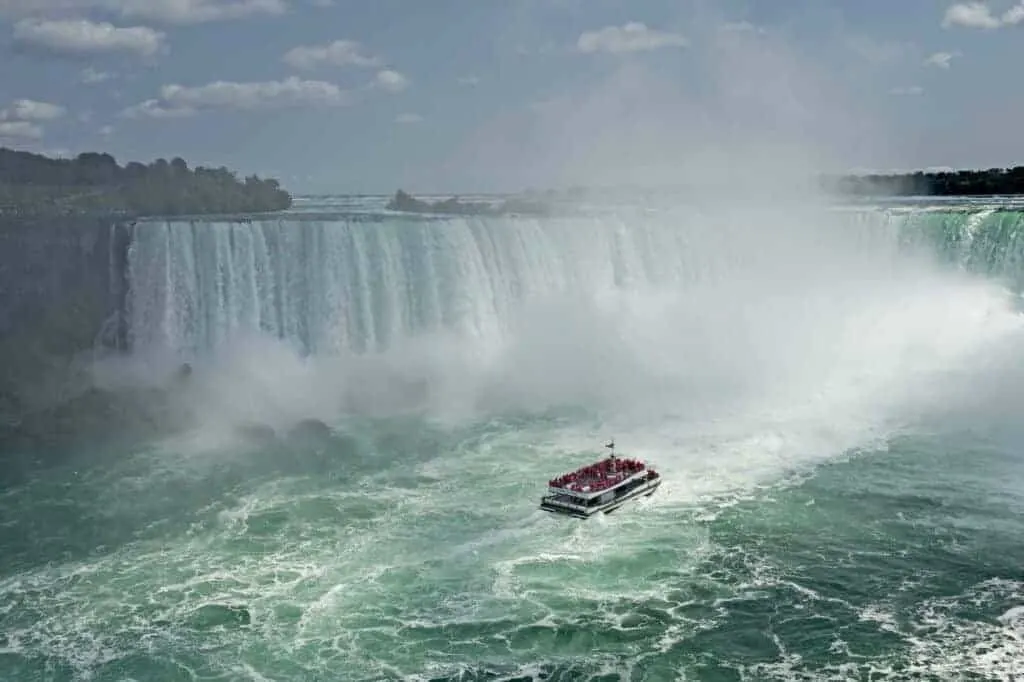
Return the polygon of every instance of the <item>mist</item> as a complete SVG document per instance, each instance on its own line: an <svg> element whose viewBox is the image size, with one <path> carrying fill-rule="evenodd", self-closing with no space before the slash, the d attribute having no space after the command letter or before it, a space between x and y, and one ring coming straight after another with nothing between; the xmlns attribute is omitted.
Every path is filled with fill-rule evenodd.
<svg viewBox="0 0 1024 682"><path fill-rule="evenodd" d="M951 268L925 247L910 247L883 214L858 215L818 206L741 206L609 211L600 216L536 220L526 218L375 223L373 240L364 239L365 226L340 222L207 226L210 251L221 255L204 266L181 256L192 237L189 224L157 226L134 246L134 336L142 343L132 357L95 366L96 383L113 391L138 385L166 389L175 414L216 449L242 437L238 432L257 425L280 435L311 419L343 431L351 419L415 416L454 425L514 415L582 411L638 441L671 425L672 438L722 428L741 440L766 431L845 429L833 444L838 450L906 422L977 380L973 371L1018 333L1022 319L999 284ZM315 253L281 250L260 260L247 242L281 243L278 229L321 244ZM295 317L279 320L260 317L277 301ZM319 330L319 336L299 340L287 330ZM190 377L175 375L184 361L191 363ZM818 453L832 451L813 440ZM278 324L278 334L259 328Z"/></svg>
<svg viewBox="0 0 1024 682"><path fill-rule="evenodd" d="M572 83L552 85L533 101L501 114L470 132L439 170L458 179L459 191L562 187L673 187L686 190L686 200L709 198L732 201L816 200L818 174L871 166L881 159L896 165L883 111L876 97L866 97L862 74L839 68L841 62L802 52L786 27L765 28L733 20L715 8L701 7L695 14L683 9L677 22L662 22L677 29L689 40L686 48L636 52L576 54L575 58L588 66ZM567 53L578 52L572 40L552 48Z"/></svg>
<svg viewBox="0 0 1024 682"><path fill-rule="evenodd" d="M411 225L375 224L371 234L345 222L203 229L213 261L189 260L193 239L175 225L158 226L136 246L135 336L144 342L138 353L165 376L187 358L195 375L172 390L196 428L228 431L252 423L283 431L309 418L340 427L350 417L413 415L465 422L506 414L575 408L628 424L671 424L677 432L727 420L742 439L766 424L848 425L839 449L906 419L933 401L940 377L970 364L1013 331L1018 318L998 285L941 267L932 253L902 246L897 227L881 215L859 221L833 210L814 180L819 172L866 164L888 146L883 118L875 117L856 80L837 79L829 64L804 56L781 30L736 23L705 9L689 26L683 60L666 61L650 54L585 55L603 64L572 87L505 113L471 132L435 175L463 178L462 191L511 187L680 187L674 206L620 208L586 218L463 220ZM273 307L287 308L294 319L263 320ZM270 299L290 296L288 306Z"/></svg>

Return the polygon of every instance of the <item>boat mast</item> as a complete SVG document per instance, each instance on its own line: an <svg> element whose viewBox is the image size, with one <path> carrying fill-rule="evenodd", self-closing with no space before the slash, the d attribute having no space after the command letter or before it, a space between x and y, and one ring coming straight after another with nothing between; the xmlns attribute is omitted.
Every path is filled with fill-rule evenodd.
<svg viewBox="0 0 1024 682"><path fill-rule="evenodd" d="M605 447L610 449L611 451L611 457L615 458L615 454L614 451L615 445L614 438L612 438L609 442L605 444Z"/></svg>

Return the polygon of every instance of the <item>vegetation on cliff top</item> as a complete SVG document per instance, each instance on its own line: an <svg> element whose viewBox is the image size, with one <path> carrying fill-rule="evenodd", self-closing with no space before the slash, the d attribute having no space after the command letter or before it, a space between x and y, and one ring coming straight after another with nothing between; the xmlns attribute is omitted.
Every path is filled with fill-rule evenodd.
<svg viewBox="0 0 1024 682"><path fill-rule="evenodd" d="M967 196L1024 195L1024 165L1010 168L993 168L985 170L959 170L926 172L831 175L820 177L820 188L838 197L861 196L883 197L918 196ZM497 203L464 202L455 197L435 202L420 201L400 188L386 206L389 210L426 214L468 214L477 215L517 213L530 214L549 214L560 193L552 190L531 198L513 198ZM579 196L588 190L575 188L562 196ZM674 189L685 191L685 186Z"/></svg>
<svg viewBox="0 0 1024 682"><path fill-rule="evenodd" d="M80 154L74 159L52 158L37 154L0 148L0 214L30 215L49 214L118 213L135 216L156 215L190 215L263 212L288 209L293 200L275 179L262 179L254 175L239 181L235 173L223 167L190 169L182 158L158 159L149 164L130 162L121 167L110 154L90 152Z"/></svg>
<svg viewBox="0 0 1024 682"><path fill-rule="evenodd" d="M877 196L961 196L1016 195L1024 194L1024 165L1011 168L993 168L985 170L967 170L932 172L918 172L899 174L877 174L837 176L826 178L823 183L827 189L844 195Z"/></svg>

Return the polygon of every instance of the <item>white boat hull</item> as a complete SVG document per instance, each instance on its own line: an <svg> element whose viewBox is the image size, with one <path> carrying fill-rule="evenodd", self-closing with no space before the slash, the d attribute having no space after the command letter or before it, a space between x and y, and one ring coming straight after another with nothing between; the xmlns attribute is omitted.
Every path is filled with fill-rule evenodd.
<svg viewBox="0 0 1024 682"><path fill-rule="evenodd" d="M606 514L611 513L630 501L640 497L652 495L661 483L661 476L656 476L642 481L639 485L632 486L621 494L617 496L615 489L608 491L607 495L601 495L591 500L587 500L585 505L568 501L569 496L561 494L551 494L544 496L541 500L540 508L548 512L571 516L575 518L587 518L602 513Z"/></svg>

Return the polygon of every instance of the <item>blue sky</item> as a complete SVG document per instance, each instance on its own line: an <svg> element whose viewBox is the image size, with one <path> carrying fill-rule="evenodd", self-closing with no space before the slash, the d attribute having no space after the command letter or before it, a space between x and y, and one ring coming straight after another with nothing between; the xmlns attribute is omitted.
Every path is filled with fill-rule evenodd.
<svg viewBox="0 0 1024 682"><path fill-rule="evenodd" d="M192 164L225 165L239 171L273 175L296 192L390 192L400 186L415 192L506 191L571 184L681 182L697 177L751 178L824 169L1006 166L1024 163L1024 137L1016 133L1024 116L1024 98L1015 81L1024 56L1024 5L1017 0L960 3L920 0L343 0L0 0L0 145L48 153L73 154L87 150L107 150L122 161L181 156Z"/></svg>

